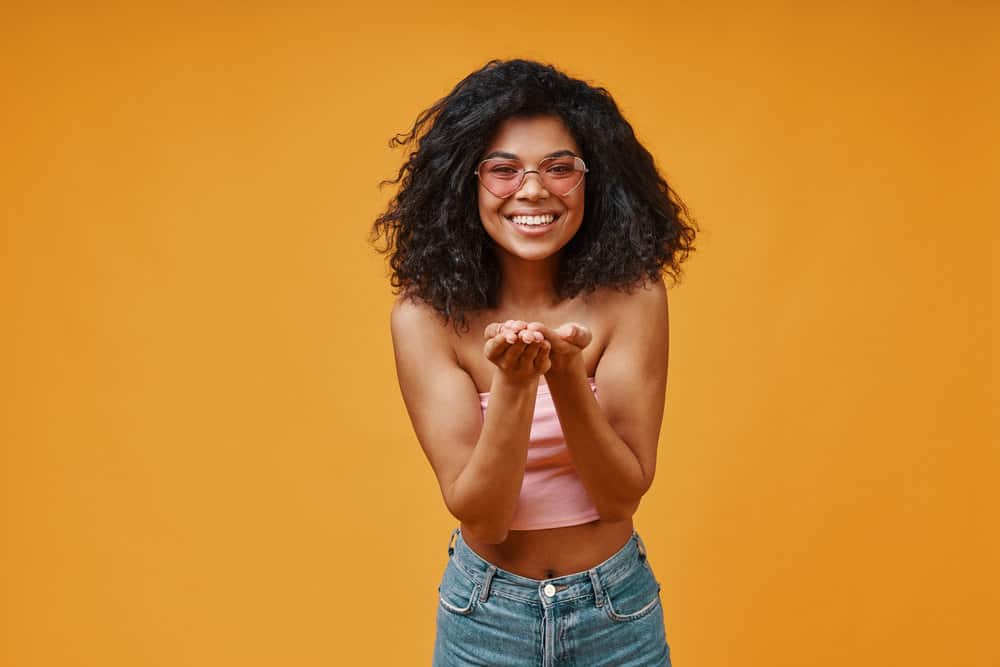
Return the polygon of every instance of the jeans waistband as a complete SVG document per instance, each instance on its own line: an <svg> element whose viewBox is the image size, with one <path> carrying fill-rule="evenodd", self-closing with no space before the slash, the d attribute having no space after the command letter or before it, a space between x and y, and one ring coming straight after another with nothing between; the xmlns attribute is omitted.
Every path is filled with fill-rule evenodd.
<svg viewBox="0 0 1000 667"><path fill-rule="evenodd" d="M615 553L604 561L586 570L553 578L540 580L522 576L498 567L483 558L469 547L462 537L460 527L454 529L449 543L448 552L453 564L480 587L480 601L485 602L492 592L498 592L506 596L535 604L549 605L587 595L594 595L597 607L604 604L604 590L624 579L636 568L642 566L646 558L646 550L641 538L635 530L625 544Z"/></svg>

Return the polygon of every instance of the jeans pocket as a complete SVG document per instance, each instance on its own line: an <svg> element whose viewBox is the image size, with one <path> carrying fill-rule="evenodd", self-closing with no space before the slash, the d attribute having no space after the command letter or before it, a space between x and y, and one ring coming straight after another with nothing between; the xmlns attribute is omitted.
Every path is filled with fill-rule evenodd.
<svg viewBox="0 0 1000 667"><path fill-rule="evenodd" d="M473 581L449 561L440 585L438 589L440 606L445 610L451 613L465 616L471 614L475 609L481 586Z"/></svg>
<svg viewBox="0 0 1000 667"><path fill-rule="evenodd" d="M610 619L616 622L628 622L637 620L644 617L657 610L661 604L660 591L660 586L648 565L643 563L622 580L618 582L605 591L607 600L605 606L606 612Z"/></svg>

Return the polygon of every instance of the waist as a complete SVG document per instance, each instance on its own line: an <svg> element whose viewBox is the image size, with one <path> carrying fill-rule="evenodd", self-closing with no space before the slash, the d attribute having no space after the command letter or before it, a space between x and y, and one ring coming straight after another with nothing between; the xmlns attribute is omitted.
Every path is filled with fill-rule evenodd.
<svg viewBox="0 0 1000 667"><path fill-rule="evenodd" d="M596 566L614 555L634 534L632 519L618 522L607 522L599 520L579 525L537 530L511 530L506 540L500 544L480 543L459 533L465 546L478 558L494 566L527 579L541 580L581 572Z"/></svg>
<svg viewBox="0 0 1000 667"><path fill-rule="evenodd" d="M473 581L482 585L488 584L493 591L500 591L513 597L535 602L539 600L539 590L551 596L558 591L560 599L569 599L589 592L595 584L595 578L608 588L628 577L636 568L641 567L646 557L645 548L637 532L633 530L625 542L608 558L584 570L542 579L527 577L495 565L486 560L467 544L458 528L455 532L452 562Z"/></svg>

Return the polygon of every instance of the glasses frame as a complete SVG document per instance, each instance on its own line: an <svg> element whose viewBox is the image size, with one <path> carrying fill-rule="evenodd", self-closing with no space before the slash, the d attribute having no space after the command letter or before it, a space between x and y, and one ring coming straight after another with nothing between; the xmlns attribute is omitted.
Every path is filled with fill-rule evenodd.
<svg viewBox="0 0 1000 667"><path fill-rule="evenodd" d="M585 176L589 171L583 159L575 155L559 155L545 158L538 163L538 168L529 170L525 169L521 170L519 179L516 186L508 195L502 196L495 193L483 182L480 173L482 165L487 162L497 160L510 160L506 158L493 157L482 160L478 163L474 172L480 184L492 195L500 199L506 199L517 193L524 186L528 173L534 173L539 175L539 181L543 187L548 191L543 177L540 172L541 167L548 161L571 157L574 159L574 164L583 168L575 170L582 172L579 182L564 194L554 193L558 196L567 197L575 191L585 180Z"/></svg>

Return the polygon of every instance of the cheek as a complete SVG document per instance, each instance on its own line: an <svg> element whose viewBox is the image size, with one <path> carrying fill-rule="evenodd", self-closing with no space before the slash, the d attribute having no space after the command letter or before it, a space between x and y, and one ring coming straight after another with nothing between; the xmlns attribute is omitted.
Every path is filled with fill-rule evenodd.
<svg viewBox="0 0 1000 667"><path fill-rule="evenodd" d="M486 222L488 218L498 216L497 210L499 205L488 193L483 193L481 190L478 197L478 209L480 217L483 222Z"/></svg>
<svg viewBox="0 0 1000 667"><path fill-rule="evenodd" d="M479 222L486 232L488 236L497 243L501 237L500 227L503 223L497 210L497 207L491 204L488 197L480 196L478 203Z"/></svg>

